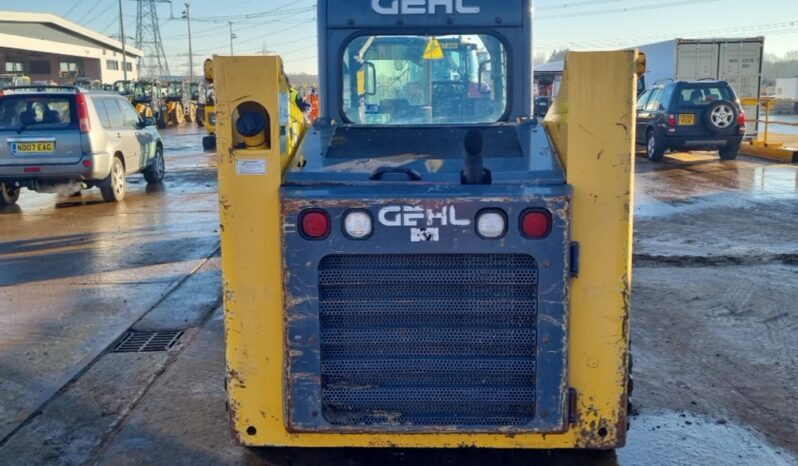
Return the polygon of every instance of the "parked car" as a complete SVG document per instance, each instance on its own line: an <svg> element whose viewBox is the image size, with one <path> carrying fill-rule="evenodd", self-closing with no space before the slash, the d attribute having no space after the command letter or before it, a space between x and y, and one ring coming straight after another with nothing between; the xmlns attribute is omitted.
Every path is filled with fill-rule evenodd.
<svg viewBox="0 0 798 466"><path fill-rule="evenodd" d="M534 113L536 117L543 118L546 116L551 105L551 97L546 96L542 96L535 99L535 106Z"/></svg>
<svg viewBox="0 0 798 466"><path fill-rule="evenodd" d="M637 142L646 145L647 158L652 161L660 161L667 150L718 150L721 160L732 160L736 158L746 131L745 114L733 89L726 81L716 81L677 81L664 85L658 85L641 94L637 102Z"/></svg>
<svg viewBox="0 0 798 466"><path fill-rule="evenodd" d="M126 177L141 172L149 183L161 183L165 170L162 140L156 128L154 118L142 119L128 101L117 93L101 91L88 91L72 86L24 86L4 89L0 95L0 192L0 206L16 203L21 186L38 192L64 192L65 188L75 192L96 186L100 188L104 201L120 202L126 194Z"/></svg>

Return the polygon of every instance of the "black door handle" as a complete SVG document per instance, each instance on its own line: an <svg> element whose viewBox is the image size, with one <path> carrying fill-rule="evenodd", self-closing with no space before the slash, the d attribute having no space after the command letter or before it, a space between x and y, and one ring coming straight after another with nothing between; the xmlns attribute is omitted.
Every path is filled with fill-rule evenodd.
<svg viewBox="0 0 798 466"><path fill-rule="evenodd" d="M406 175L409 181L422 181L422 176L418 172L412 169L400 167L379 167L370 175L370 179L376 181L381 181L385 175L392 174Z"/></svg>

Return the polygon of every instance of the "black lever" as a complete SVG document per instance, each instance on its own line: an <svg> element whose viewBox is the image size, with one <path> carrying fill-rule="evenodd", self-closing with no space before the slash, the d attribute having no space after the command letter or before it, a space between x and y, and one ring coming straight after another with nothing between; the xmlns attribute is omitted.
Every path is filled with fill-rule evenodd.
<svg viewBox="0 0 798 466"><path fill-rule="evenodd" d="M402 167L379 167L370 175L370 179L376 181L381 181L385 175L405 175L409 181L422 181L422 176L415 170Z"/></svg>
<svg viewBox="0 0 798 466"><path fill-rule="evenodd" d="M466 133L464 146L465 150L464 170L461 175L461 183L465 185L469 185L492 184L492 177L490 172L484 168L483 157L484 140L481 132L475 129L471 129Z"/></svg>

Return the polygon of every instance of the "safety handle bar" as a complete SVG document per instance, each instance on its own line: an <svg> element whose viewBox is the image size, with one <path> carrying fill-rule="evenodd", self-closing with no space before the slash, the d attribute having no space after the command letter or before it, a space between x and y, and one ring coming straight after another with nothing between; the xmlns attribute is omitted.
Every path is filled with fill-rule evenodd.
<svg viewBox="0 0 798 466"><path fill-rule="evenodd" d="M398 174L407 176L409 181L421 181L422 177L417 171L412 169L401 167L379 167L370 175L370 179L374 181L381 181L385 175L390 174Z"/></svg>

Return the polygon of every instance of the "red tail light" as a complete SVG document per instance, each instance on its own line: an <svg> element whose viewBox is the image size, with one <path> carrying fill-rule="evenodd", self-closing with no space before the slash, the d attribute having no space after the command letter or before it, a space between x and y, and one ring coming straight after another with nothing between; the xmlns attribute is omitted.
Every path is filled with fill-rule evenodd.
<svg viewBox="0 0 798 466"><path fill-rule="evenodd" d="M85 134L91 132L91 125L90 121L87 101L85 93L78 92L76 96L77 104L77 111L79 120L80 132Z"/></svg>
<svg viewBox="0 0 798 466"><path fill-rule="evenodd" d="M668 126L672 127L676 127L677 125L676 115L674 114L669 114L668 117Z"/></svg>
<svg viewBox="0 0 798 466"><path fill-rule="evenodd" d="M330 228L331 224L329 215L324 210L311 210L303 212L300 216L300 233L306 238L312 240L321 240L326 238L330 233Z"/></svg>
<svg viewBox="0 0 798 466"><path fill-rule="evenodd" d="M540 209L531 209L522 213L520 223L521 232L526 238L535 239L542 239L549 235L551 230L552 222L551 214L548 211Z"/></svg>
<svg viewBox="0 0 798 466"><path fill-rule="evenodd" d="M744 133L746 129L746 117L745 112L741 110L739 114L738 123L740 132Z"/></svg>

